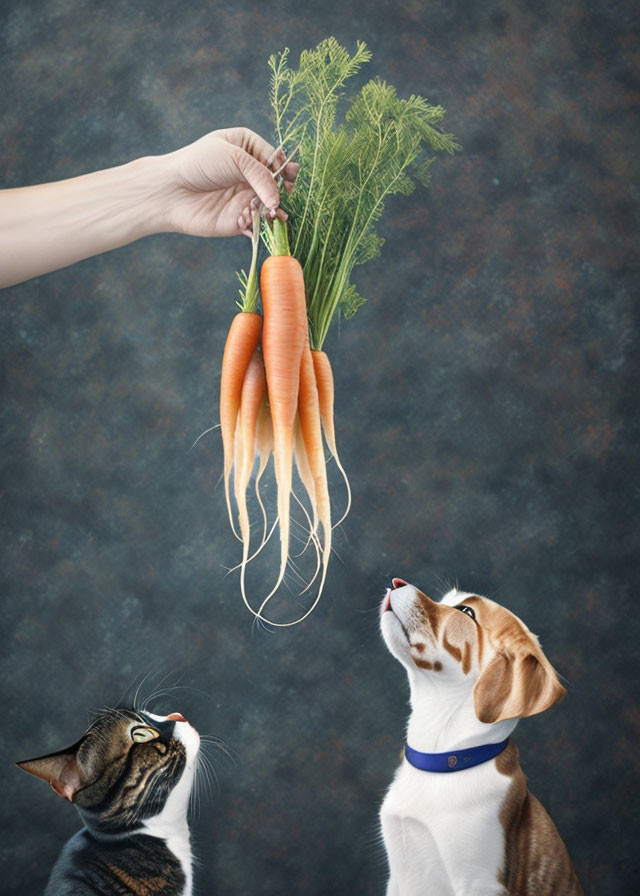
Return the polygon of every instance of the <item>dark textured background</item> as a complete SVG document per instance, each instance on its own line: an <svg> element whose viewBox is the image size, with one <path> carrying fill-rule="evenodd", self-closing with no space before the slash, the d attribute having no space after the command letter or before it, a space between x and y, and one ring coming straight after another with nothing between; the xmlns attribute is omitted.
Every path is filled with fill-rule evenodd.
<svg viewBox="0 0 640 896"><path fill-rule="evenodd" d="M222 350L236 291L234 269L246 263L248 243L161 235L8 290L1 297L4 391L2 407L2 813L3 893L40 893L61 844L79 825L74 811L10 761L64 746L84 729L87 709L108 703L149 670L195 690L179 690L156 708L183 711L201 731L221 736L237 754L236 765L218 760L219 788L194 821L199 894L384 894L385 864L377 836L377 808L397 762L406 714L406 680L377 635L377 607L389 574L404 576L439 597L447 580L495 596L528 622L568 684L568 698L548 714L522 723L516 736L531 787L550 811L571 851L588 894L631 893L638 884L637 749L640 721L637 705L637 442L638 340L631 297L636 266L638 41L632 2L331 2L108 2L2 2L0 132L2 181L7 187L58 179L172 149L216 127L244 123L269 137L266 57L287 43L296 54L331 33L350 46L365 38L375 55L368 71L443 105L465 151L435 165L432 189L388 204L383 257L360 270L357 282L369 301L353 321L331 331L327 344L336 368L338 438L355 494L353 511L338 534L325 597L307 624L275 635L253 629L239 598L237 576L223 576L238 554L224 517L217 435L192 443L217 417L216 399Z"/></svg>

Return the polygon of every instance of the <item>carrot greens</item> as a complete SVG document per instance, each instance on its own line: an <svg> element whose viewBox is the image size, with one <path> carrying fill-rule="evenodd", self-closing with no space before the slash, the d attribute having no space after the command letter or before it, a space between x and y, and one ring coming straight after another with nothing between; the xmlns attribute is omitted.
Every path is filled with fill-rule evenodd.
<svg viewBox="0 0 640 896"><path fill-rule="evenodd" d="M260 215L258 211L254 209L253 216L253 223L252 250L250 269L248 274L243 270L235 273L240 283L239 292L239 299L236 303L241 312L246 312L255 313L257 309L259 294L258 271L258 258L260 226Z"/></svg>
<svg viewBox="0 0 640 896"><path fill-rule="evenodd" d="M445 114L443 107L430 105L423 97L413 95L406 99L399 98L394 88L378 77L365 84L350 101L343 121L337 124L337 110L346 84L372 56L362 41L352 56L333 38L327 38L313 50L302 52L298 69L290 68L286 49L270 58L271 80L271 101L277 139L283 147L297 147L300 169L293 192L282 196L282 205L289 215L291 253L302 263L306 288L310 343L313 349L321 349L333 317L338 310L349 319L365 301L351 281L354 267L378 255L383 242L375 227L383 212L386 199L395 194L409 195L417 183L428 185L431 165L437 152L453 153L459 147L452 135L444 132L440 126Z"/></svg>

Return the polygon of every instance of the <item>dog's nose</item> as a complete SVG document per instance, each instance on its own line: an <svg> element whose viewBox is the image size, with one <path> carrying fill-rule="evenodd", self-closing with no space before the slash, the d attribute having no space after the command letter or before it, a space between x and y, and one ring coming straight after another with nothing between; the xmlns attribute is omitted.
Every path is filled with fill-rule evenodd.
<svg viewBox="0 0 640 896"><path fill-rule="evenodd" d="M395 577L393 578L392 579L392 585L393 589L396 589L407 585L408 583L402 579Z"/></svg>

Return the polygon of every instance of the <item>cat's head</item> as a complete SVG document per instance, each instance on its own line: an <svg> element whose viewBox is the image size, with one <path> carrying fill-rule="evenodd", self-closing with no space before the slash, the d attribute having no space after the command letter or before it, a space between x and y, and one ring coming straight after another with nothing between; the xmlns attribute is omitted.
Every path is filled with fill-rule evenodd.
<svg viewBox="0 0 640 896"><path fill-rule="evenodd" d="M56 793L74 803L89 826L108 833L131 831L146 821L168 811L172 817L186 816L199 746L199 736L193 727L177 712L165 717L129 708L120 708L101 712L83 735L73 746L55 753L17 763L21 768L49 782Z"/></svg>

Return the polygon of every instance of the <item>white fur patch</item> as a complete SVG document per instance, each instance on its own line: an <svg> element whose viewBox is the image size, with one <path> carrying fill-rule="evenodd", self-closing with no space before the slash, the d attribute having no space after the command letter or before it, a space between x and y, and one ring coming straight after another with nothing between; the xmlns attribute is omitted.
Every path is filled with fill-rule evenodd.
<svg viewBox="0 0 640 896"><path fill-rule="evenodd" d="M187 722L176 721L173 736L184 744L186 751L186 762L181 778L170 794L162 811L157 815L144 821L141 829L146 833L164 840L167 846L180 862L187 882L182 896L192 896L193 877L192 868L192 856L187 816L191 791L194 780L197 756L201 740L195 729ZM145 714L158 721L165 721L167 717L157 716L148 712Z"/></svg>
<svg viewBox="0 0 640 896"><path fill-rule="evenodd" d="M389 896L423 896L427 889L438 896L504 896L506 891L498 879L504 864L504 834L499 813L510 784L510 778L499 773L493 761L451 774L419 771L403 759L379 813L390 866ZM475 631L468 621L470 642L474 647L468 672L445 650L424 619L416 587L408 585L390 591L381 607L381 629L389 650L402 663L408 674L411 691L411 711L406 742L417 751L436 753L503 741L516 727L517 719L488 724L481 722L475 712L473 690L481 670L477 655ZM440 602L454 608L470 595L453 590ZM420 658L438 665L438 671L425 669L416 664L414 649L417 641L421 646ZM482 668L491 657L484 655Z"/></svg>

